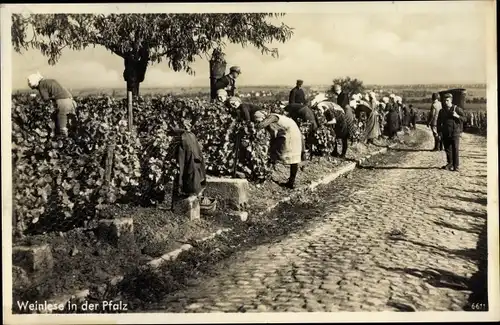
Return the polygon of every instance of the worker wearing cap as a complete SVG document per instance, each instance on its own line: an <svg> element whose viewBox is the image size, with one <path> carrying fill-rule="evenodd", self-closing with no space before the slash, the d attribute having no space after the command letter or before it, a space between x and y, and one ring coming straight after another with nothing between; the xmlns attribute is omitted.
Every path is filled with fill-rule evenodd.
<svg viewBox="0 0 500 325"><path fill-rule="evenodd" d="M459 171L459 141L463 128L463 123L465 120L465 114L462 108L453 104L453 95L449 93L444 95L445 101L443 107L439 112L437 123L437 132L441 134L446 154L447 164L441 168L448 170Z"/></svg>
<svg viewBox="0 0 500 325"><path fill-rule="evenodd" d="M229 100L229 104L232 109L233 114L237 116L238 119L243 121L250 122L256 122L255 117L256 112L263 110L264 108L260 106L250 103L243 103L241 99L237 97L230 97Z"/></svg>
<svg viewBox="0 0 500 325"><path fill-rule="evenodd" d="M289 99L289 104L301 104L305 105L306 101L305 94L302 88L301 88L303 84L303 80L298 79L300 80L297 80L296 85L290 92Z"/></svg>
<svg viewBox="0 0 500 325"><path fill-rule="evenodd" d="M216 81L216 83L215 87L217 91L221 89L225 89L229 97L231 97L235 95L235 91L236 87L235 84L236 80L241 73L241 71L240 67L236 66L232 66L229 71L229 74L226 75Z"/></svg>

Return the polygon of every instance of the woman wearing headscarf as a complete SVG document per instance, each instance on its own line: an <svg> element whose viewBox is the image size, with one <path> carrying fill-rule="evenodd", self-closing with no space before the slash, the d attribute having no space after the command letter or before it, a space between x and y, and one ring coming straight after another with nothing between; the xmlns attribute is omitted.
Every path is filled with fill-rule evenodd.
<svg viewBox="0 0 500 325"><path fill-rule="evenodd" d="M217 91L217 101L221 103L226 103L228 99L228 94L226 90L224 89L220 89L218 90Z"/></svg>
<svg viewBox="0 0 500 325"><path fill-rule="evenodd" d="M412 129L416 129L417 114L417 110L414 108L412 104L409 105L410 119L410 128Z"/></svg>
<svg viewBox="0 0 500 325"><path fill-rule="evenodd" d="M295 103L293 104L289 104L284 107L284 111L287 112L290 117L300 128L303 123L309 123L309 129L306 136L305 143L306 149L310 151L315 142L315 135L319 127L320 123L318 119L311 106L300 104ZM322 95L318 95L314 98L318 98ZM305 155L302 159L305 160Z"/></svg>
<svg viewBox="0 0 500 325"><path fill-rule="evenodd" d="M400 127L400 125L399 120L400 122L398 107L396 103L393 98L395 97L391 97L392 100L388 101L386 105L386 112L387 110L386 118L385 133L390 139L394 139Z"/></svg>
<svg viewBox="0 0 500 325"><path fill-rule="evenodd" d="M389 97L382 97L382 98L378 105L379 118L381 131L382 134L385 134L385 130L387 111L387 106L389 102Z"/></svg>
<svg viewBox="0 0 500 325"><path fill-rule="evenodd" d="M56 105L56 133L66 135L68 134L68 130L67 126L68 122L68 117L74 116L76 108L76 104L70 92L58 82L53 79L46 79L39 73L28 76L28 86L32 89L37 89L39 92L42 99L46 101L53 101Z"/></svg>
<svg viewBox="0 0 500 325"><path fill-rule="evenodd" d="M405 132L408 132L410 127L411 116L409 108L404 104L403 105L402 98L400 97L398 97L398 101L401 106L402 112L403 127Z"/></svg>
<svg viewBox="0 0 500 325"><path fill-rule="evenodd" d="M402 102L402 98L400 96L396 96L395 95L394 100L398 109L399 119L399 130L397 131L402 131L403 129L404 115Z"/></svg>
<svg viewBox="0 0 500 325"><path fill-rule="evenodd" d="M291 189L295 188L295 181L299 165L301 162L303 154L303 138L299 128L293 119L290 118L283 115L272 113L268 115L262 111L258 111L255 115L256 120L258 123L257 128L265 128L269 133L271 137L270 154L270 159L273 164L278 160L285 164L290 165L290 176L288 182L282 185Z"/></svg>
<svg viewBox="0 0 500 325"><path fill-rule="evenodd" d="M366 142L369 144L373 144L375 139L379 138L381 134L380 130L379 117L375 95L373 92L372 94L368 94L368 104L371 109L366 121L365 136Z"/></svg>
<svg viewBox="0 0 500 325"><path fill-rule="evenodd" d="M320 114L322 114L327 122L327 124L334 125L334 130L336 138L334 143L333 156L339 156L344 159L348 148L348 139L355 135L354 121L348 116L345 113L341 106L335 103L331 102L324 101L317 104L317 108ZM342 141L342 151L340 154L338 151L338 140Z"/></svg>
<svg viewBox="0 0 500 325"><path fill-rule="evenodd" d="M229 104L233 111L236 115L239 120L250 122L250 121L255 122L255 113L259 111L263 110L263 108L257 105L249 103L243 103L241 99L237 97L231 97L229 100Z"/></svg>

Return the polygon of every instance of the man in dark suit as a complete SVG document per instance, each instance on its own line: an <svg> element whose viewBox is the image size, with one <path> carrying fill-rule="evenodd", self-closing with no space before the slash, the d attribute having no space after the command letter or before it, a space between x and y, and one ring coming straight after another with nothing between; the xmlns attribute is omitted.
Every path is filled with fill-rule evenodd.
<svg viewBox="0 0 500 325"><path fill-rule="evenodd" d="M340 85L336 84L334 87L334 92L336 96L336 103L344 109L349 103L349 95L342 91L342 89Z"/></svg>
<svg viewBox="0 0 500 325"><path fill-rule="evenodd" d="M221 89L227 90L226 91L229 97L235 96L235 88L236 90L235 82L237 78L241 73L241 69L237 66L234 66L230 68L229 74L226 75L216 81L216 83L215 87L217 91Z"/></svg>
<svg viewBox="0 0 500 325"><path fill-rule="evenodd" d="M306 103L305 94L302 88L301 88L303 84L303 80L297 80L296 85L290 92L289 99L289 104L300 104L305 105Z"/></svg>
<svg viewBox="0 0 500 325"><path fill-rule="evenodd" d="M452 170L458 172L459 170L459 141L463 128L463 123L466 118L463 109L456 105L453 105L453 95L448 93L444 95L445 102L443 107L439 112L437 123L437 129L438 133L442 134L442 139L446 154L447 164L441 169Z"/></svg>

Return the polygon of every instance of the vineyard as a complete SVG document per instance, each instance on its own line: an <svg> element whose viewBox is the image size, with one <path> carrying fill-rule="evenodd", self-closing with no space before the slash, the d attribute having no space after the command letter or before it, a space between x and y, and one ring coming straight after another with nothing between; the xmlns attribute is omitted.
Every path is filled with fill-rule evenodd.
<svg viewBox="0 0 500 325"><path fill-rule="evenodd" d="M195 98L181 98L169 96L151 96L140 98L133 103L134 126L131 133L128 127L126 101L106 96L77 97L77 121L73 121L70 136L66 138L58 138L53 135L54 121L52 117L53 107L25 94L13 95L12 119L13 123L13 181L15 230L16 234L45 232L51 230L67 230L96 218L97 212L105 206L124 202L145 206L155 206L164 200L166 189L173 179L176 171L172 148L172 138L167 134L170 127L179 126L193 131L203 147L208 174L214 176L244 175L251 182L262 182L269 178L272 170L268 162L268 136L264 130L258 131L252 123L236 122L230 111L223 105ZM330 151L335 137L329 128L317 131L314 154L321 156ZM473 129L486 134L486 113L469 112L465 130ZM279 112L279 106L270 100L260 103L268 110ZM418 119L422 124L426 119L426 111L420 111ZM240 139L239 150L235 150L236 137ZM304 133L308 127L302 127Z"/></svg>
<svg viewBox="0 0 500 325"><path fill-rule="evenodd" d="M265 130L258 131L252 123L237 122L225 106L201 100L169 97L151 97L140 99L133 104L134 127L130 133L127 123L127 106L125 100L116 100L110 97L94 97L76 98L77 105L76 121L72 121L69 138L59 138L52 135L54 124L51 114L53 107L28 96L16 95L13 99L12 119L13 123L13 172L14 214L16 225L16 234L27 233L37 233L54 230L65 231L96 218L96 213L105 206L125 202L145 206L154 206L163 201L166 188L172 181L176 170L172 147L172 139L168 134L169 127L178 126L191 130L198 138L203 148L208 174L214 176L232 176L235 172L245 176L250 182L263 182L271 175L271 168L268 162L268 138ZM318 132L319 139L316 152L322 153L321 147L329 147L334 135L328 131ZM239 151L234 150L236 135L241 139ZM267 103L266 108L274 111L279 108ZM234 158L238 151L238 159Z"/></svg>

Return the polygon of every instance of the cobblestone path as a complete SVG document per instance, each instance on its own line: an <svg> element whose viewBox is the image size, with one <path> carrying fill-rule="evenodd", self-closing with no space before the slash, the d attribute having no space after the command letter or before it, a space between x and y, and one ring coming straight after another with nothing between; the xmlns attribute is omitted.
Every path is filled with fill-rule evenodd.
<svg viewBox="0 0 500 325"><path fill-rule="evenodd" d="M486 199L487 177L486 138L463 133L461 144L461 171L458 173L439 169L445 162L444 152L431 152L432 142L430 132L421 150L414 149L404 154L397 164L387 165L381 164L356 170L346 181L356 188L354 194L331 203L323 221L310 228L289 236L277 244L263 245L242 253L217 268L217 276L195 280L191 287L168 298L155 310L165 312L275 312L394 311L462 311L470 294L467 283L478 270L476 243L486 223ZM331 184L331 192L335 194L335 184Z"/></svg>

